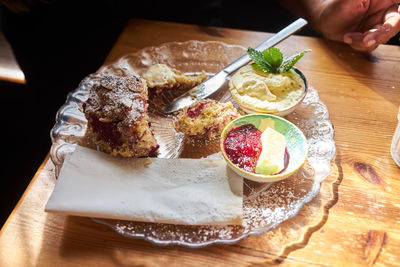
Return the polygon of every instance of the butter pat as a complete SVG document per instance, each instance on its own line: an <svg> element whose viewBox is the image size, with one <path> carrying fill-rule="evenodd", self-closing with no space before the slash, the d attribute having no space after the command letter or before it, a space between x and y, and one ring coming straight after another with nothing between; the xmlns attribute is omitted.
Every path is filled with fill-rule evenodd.
<svg viewBox="0 0 400 267"><path fill-rule="evenodd" d="M259 174L269 175L279 173L284 167L284 159L286 143L285 142L285 137L280 133L269 127L261 134L262 150L259 159L258 159L255 172Z"/></svg>

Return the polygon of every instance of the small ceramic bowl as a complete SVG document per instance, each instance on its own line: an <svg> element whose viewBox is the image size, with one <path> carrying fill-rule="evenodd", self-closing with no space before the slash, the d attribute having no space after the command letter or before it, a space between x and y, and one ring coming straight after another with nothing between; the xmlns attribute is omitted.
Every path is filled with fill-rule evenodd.
<svg viewBox="0 0 400 267"><path fill-rule="evenodd" d="M224 129L221 134L220 141L220 148L223 156L227 163L235 172L243 177L253 181L266 183L267 182L273 182L287 178L294 174L302 167L306 160L308 153L308 146L306 138L300 129L292 123L281 117L268 114L250 114L238 118L229 123ZM224 147L225 140L228 132L232 129L245 124L251 124L261 131L264 131L268 126L279 132L285 136L286 145L289 155L289 163L285 170L281 173L273 175L265 175L248 172L233 164L227 157Z"/></svg>
<svg viewBox="0 0 400 267"><path fill-rule="evenodd" d="M246 113L251 114L259 114L259 113L276 115L282 117L287 115L293 112L301 103L304 99L306 95L308 90L308 86L307 81L304 75L301 71L296 68L292 69L300 76L304 83L304 92L300 99L292 105L284 109L275 111L268 111L268 112L261 110L252 109L248 107L243 105L237 101L236 101L240 108L244 110Z"/></svg>

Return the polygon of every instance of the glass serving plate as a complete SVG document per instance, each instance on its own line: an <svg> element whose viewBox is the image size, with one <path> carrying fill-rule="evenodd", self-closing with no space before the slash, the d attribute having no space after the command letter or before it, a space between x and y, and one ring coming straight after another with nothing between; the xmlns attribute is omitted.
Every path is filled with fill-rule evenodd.
<svg viewBox="0 0 400 267"><path fill-rule="evenodd" d="M243 222L242 226L190 226L101 219L92 219L97 222L107 225L120 234L127 237L142 238L158 245L181 245L191 247L200 247L212 244L232 244L251 235L263 234L275 228L284 221L297 215L303 206L310 201L319 193L321 182L330 175L332 161L336 151L333 129L326 106L320 99L316 90L310 86L307 95L300 106L285 118L295 124L305 133L309 146L309 152L306 164L298 173L283 181L267 184L262 184L244 180ZM141 75L150 66L157 63L164 63L181 71L186 74L205 72L209 75L216 73L231 62L246 53L246 48L214 41L203 42L199 41L167 43L152 47L145 48L133 54L126 55L114 63L101 68L98 73L124 76L136 74ZM77 88L68 95L66 102L57 113L56 123L51 132L52 145L50 154L58 175L66 155L74 151L76 144L91 146L84 139L87 123L81 108L81 103L87 99L89 83L89 79L84 79ZM175 132L172 126L173 115L164 115L161 111L162 105L172 100L176 96L169 94L156 101L149 100L149 116L155 136L160 146L160 153L158 157L167 158L200 158L205 157L222 158L219 149L219 141L195 141ZM227 83L211 97L219 101L232 101Z"/></svg>

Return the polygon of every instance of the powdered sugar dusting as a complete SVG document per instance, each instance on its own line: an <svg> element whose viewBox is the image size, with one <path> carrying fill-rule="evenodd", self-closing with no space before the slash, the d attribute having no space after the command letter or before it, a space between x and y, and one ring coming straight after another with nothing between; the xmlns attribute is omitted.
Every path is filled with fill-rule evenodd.
<svg viewBox="0 0 400 267"><path fill-rule="evenodd" d="M146 239L157 244L176 244L194 247L200 247L215 243L233 243L250 235L268 232L276 227L282 222L296 215L304 204L312 200L319 191L320 183L324 178L319 176L323 174L310 170L318 169L319 164L325 164L326 160L320 161L326 154L317 154L311 153L308 157L308 164L296 174L287 179L273 183L263 191L258 189L263 185L245 180L246 186L250 192L260 192L244 199L243 204L243 222L241 226L184 226L168 224L150 224L137 222L115 221L102 221L110 226L123 235L130 237L135 237L142 236ZM331 124L326 119L324 123L313 123L311 128L305 128L309 120L319 120L313 115L315 106L318 109L315 111L324 116L325 112L321 112L320 105L305 105L296 112L288 116L290 120L300 127L308 139L312 138L316 132L320 132L319 127L324 127L323 134L319 141L324 143L324 138L327 138L325 142L328 146L333 144L329 149L330 151L329 155L334 154L335 147L331 137L331 131L326 132L326 126ZM310 88L311 94L308 95L311 99L305 100L311 102L320 101L314 88ZM209 156L211 158L220 158L220 152ZM204 173L199 173L198 176L208 176L205 170ZM313 150L314 143L310 143L310 149Z"/></svg>
<svg viewBox="0 0 400 267"><path fill-rule="evenodd" d="M121 234L127 237L142 238L159 245L174 244L192 247L199 247L219 243L231 244L250 235L264 233L269 231L288 218L295 216L304 205L318 194L321 182L329 175L331 162L335 152L334 131L329 119L328 109L319 98L317 90L310 87L304 100L294 113L289 114L286 118L300 128L306 136L310 148L307 163L297 175L291 177L286 180L274 183L263 192L243 202L243 226L189 226L106 220L94 220L108 225ZM144 73L150 65L157 63L164 63L186 72L199 72L203 70L211 74L216 73L228 64L245 53L247 48L239 46L233 46L218 42L210 42L191 41L183 43L169 43L154 47L148 47L134 54L128 55L116 63L105 67L100 71L101 75L120 75L125 76ZM159 128L158 137L172 153L165 153L166 157L189 157L206 157L219 158L218 148L214 150L208 149L214 144L204 142L200 144L182 145L183 149L177 149L183 142L165 138L160 133L166 134L165 128ZM75 125L69 121L58 125L54 129L54 135L62 129L63 134L54 139L51 156L57 168L61 165L65 154L73 151L74 132L71 127ZM84 86L74 94L69 103L70 110L75 108L76 102L86 99L88 89ZM225 85L213 98L223 102L232 100ZM153 125L160 124L170 118L162 118L157 114L152 121ZM273 246L281 247L286 244L278 236ZM86 128L86 121L80 122L79 116L75 116L73 122L83 124L82 129ZM292 231L296 235L302 235L307 227ZM254 191L258 191L256 185L251 185ZM72 112L58 117L63 118Z"/></svg>
<svg viewBox="0 0 400 267"><path fill-rule="evenodd" d="M112 120L119 120L124 125L128 126L132 123L139 122L144 115L146 109L147 89L146 82L138 76L122 77L110 75L103 76L97 75L91 75L87 78L92 82L91 90L89 92L89 97L87 101L86 112L97 114L97 117Z"/></svg>
<svg viewBox="0 0 400 267"><path fill-rule="evenodd" d="M319 190L319 183L314 183L314 180L305 179L301 174L297 174L286 180L274 183L265 191L252 198L245 200L243 204L243 221L242 226L182 226L178 225L119 221L105 220L106 223L122 234L129 236L145 235L148 240L161 244L182 244L195 247L202 246L215 242L228 243L235 242L240 239L251 234L257 234L265 232L274 228L281 222L297 214L299 209L305 201L310 201Z"/></svg>

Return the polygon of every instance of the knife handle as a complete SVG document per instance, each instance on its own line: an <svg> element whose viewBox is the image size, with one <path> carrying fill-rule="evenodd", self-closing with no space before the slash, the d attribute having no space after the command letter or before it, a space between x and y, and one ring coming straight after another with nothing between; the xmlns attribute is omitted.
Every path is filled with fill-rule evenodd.
<svg viewBox="0 0 400 267"><path fill-rule="evenodd" d="M302 18L300 18L295 21L262 43L255 48L256 50L261 51L267 49L276 45L290 36L305 26L308 22ZM230 64L221 71L226 72L224 73L230 74L246 64L251 60L247 53L241 57Z"/></svg>

